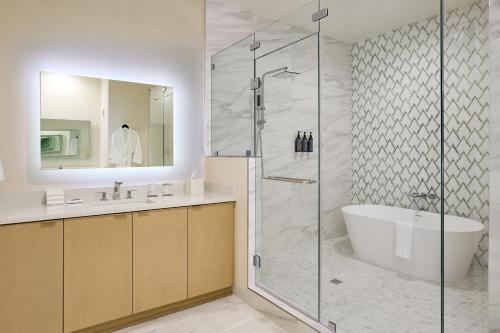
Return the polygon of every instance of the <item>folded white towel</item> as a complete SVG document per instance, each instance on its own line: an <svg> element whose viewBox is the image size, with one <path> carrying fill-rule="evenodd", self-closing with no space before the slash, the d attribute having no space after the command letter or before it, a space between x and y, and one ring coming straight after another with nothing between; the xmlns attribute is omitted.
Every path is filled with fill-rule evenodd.
<svg viewBox="0 0 500 333"><path fill-rule="evenodd" d="M46 195L47 197L56 196L64 196L64 191L60 188L50 188L46 190Z"/></svg>
<svg viewBox="0 0 500 333"><path fill-rule="evenodd" d="M394 238L394 252L395 256L404 259L411 259L412 255L413 232L414 228L414 224L409 222L401 221L395 221Z"/></svg>
<svg viewBox="0 0 500 333"><path fill-rule="evenodd" d="M47 201L52 200L64 200L65 198L65 197L63 194L62 196L60 195L56 196L48 196L46 197Z"/></svg>

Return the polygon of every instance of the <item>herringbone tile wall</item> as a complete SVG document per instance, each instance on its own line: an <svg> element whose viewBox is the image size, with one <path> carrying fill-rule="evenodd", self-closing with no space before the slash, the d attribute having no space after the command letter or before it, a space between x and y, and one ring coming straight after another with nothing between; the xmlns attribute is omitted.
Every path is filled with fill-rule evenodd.
<svg viewBox="0 0 500 333"><path fill-rule="evenodd" d="M412 190L439 194L440 177L439 58L439 19L436 17L421 21L355 44L352 51L353 103L353 203L369 203L403 207L415 207L407 195ZM488 176L489 141L488 54L488 5L485 0L447 13L445 25L445 169L446 173L445 198L446 213L472 218L488 224L489 201ZM477 251L477 257L484 263L487 257L487 236L486 232ZM439 211L439 200L418 203L422 208L435 212Z"/></svg>

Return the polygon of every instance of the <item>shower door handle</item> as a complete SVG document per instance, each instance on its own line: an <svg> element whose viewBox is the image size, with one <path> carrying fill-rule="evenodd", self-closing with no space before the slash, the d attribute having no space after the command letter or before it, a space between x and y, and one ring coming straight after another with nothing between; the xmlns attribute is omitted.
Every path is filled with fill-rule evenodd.
<svg viewBox="0 0 500 333"><path fill-rule="evenodd" d="M275 176L268 176L266 177L261 177L264 179L268 180L272 180L286 182L302 184L315 184L316 182L315 180L309 179L294 178Z"/></svg>

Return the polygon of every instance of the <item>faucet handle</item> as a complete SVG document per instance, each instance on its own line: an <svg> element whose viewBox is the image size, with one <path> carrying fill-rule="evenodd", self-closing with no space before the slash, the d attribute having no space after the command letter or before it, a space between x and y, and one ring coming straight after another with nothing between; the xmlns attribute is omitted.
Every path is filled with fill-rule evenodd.
<svg viewBox="0 0 500 333"><path fill-rule="evenodd" d="M440 198L434 193L431 193L427 195L427 198L431 200L435 200Z"/></svg>
<svg viewBox="0 0 500 333"><path fill-rule="evenodd" d="M162 186L163 191L162 196L173 196L173 184L171 183L163 183Z"/></svg>
<svg viewBox="0 0 500 333"><path fill-rule="evenodd" d="M123 183L124 182L115 181L114 184L118 186L122 185Z"/></svg>
<svg viewBox="0 0 500 333"><path fill-rule="evenodd" d="M100 201L105 201L109 200L107 198L107 192L105 191L100 191L102 192L97 192L95 193L101 194Z"/></svg>
<svg viewBox="0 0 500 333"><path fill-rule="evenodd" d="M132 192L136 192L138 190L127 190L126 200L127 199L133 199L132 194Z"/></svg>

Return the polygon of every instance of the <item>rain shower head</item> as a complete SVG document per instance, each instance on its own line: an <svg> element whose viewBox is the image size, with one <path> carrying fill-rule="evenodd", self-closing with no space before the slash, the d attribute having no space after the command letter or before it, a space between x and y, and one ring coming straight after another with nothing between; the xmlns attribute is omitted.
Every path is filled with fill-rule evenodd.
<svg viewBox="0 0 500 333"><path fill-rule="evenodd" d="M290 71L287 69L283 71L272 76L276 78L286 79L293 78L300 74L301 73Z"/></svg>
<svg viewBox="0 0 500 333"><path fill-rule="evenodd" d="M256 104L260 111L264 111L265 107L264 106L264 102L265 80L267 76L270 76L283 79L293 78L301 73L289 71L287 65L264 73L260 79L257 78L259 84L255 86L257 91L256 98Z"/></svg>

